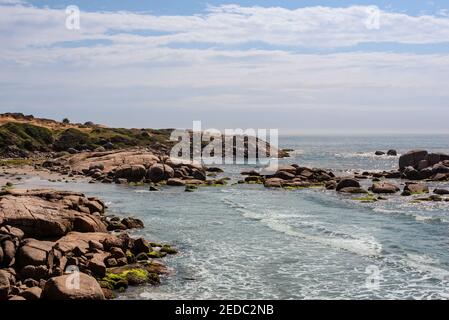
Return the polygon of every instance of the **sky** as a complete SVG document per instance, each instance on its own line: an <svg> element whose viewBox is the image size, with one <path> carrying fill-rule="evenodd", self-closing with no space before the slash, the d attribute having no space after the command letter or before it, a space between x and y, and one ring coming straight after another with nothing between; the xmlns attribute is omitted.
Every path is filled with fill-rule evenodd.
<svg viewBox="0 0 449 320"><path fill-rule="evenodd" d="M19 112L59 120L66 117L75 123L88 121L121 127L190 128L194 120L201 120L204 128L278 128L281 133L449 133L449 1L337 1L243 0L239 1L133 0L34 1L0 0L0 112ZM74 5L80 9L78 29L72 12L66 8Z"/></svg>

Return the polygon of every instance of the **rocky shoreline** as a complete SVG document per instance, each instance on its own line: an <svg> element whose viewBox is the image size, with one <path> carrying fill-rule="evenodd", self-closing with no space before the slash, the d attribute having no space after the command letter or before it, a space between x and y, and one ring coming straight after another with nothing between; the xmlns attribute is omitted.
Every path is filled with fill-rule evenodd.
<svg viewBox="0 0 449 320"><path fill-rule="evenodd" d="M296 164L280 166L274 174L266 174L262 171L251 170L242 172L245 178L238 182L242 184L262 184L267 188L298 189L320 187L329 190L335 190L340 193L353 194L364 194L366 196L354 199L366 202L373 202L379 200L386 200L385 195L397 194L401 190L400 185L402 185L402 196L430 194L429 188L426 182L449 182L449 155L441 153L430 153L424 150L412 150L400 156L397 170L385 171L373 171L355 172L352 177L344 176L338 176L330 170L302 167ZM431 195L414 199L414 201L449 201L449 197L443 197L449 194L449 190L441 188L436 188ZM361 183L370 179L372 183L368 188L364 188ZM390 156L398 155L395 150L389 150L386 154ZM381 155L378 150L375 155Z"/></svg>
<svg viewBox="0 0 449 320"><path fill-rule="evenodd" d="M25 176L39 176L51 181L85 181L91 183L139 186L146 185L150 191L159 191L162 186L184 187L186 192L195 191L198 187L225 186L230 179L224 176L222 168L205 166L191 161L174 160L167 156L167 150L143 146L107 150L99 146L94 151L69 148L65 151L40 153L39 157L3 158L0 181L4 186L0 194L0 300L73 299L113 299L116 293L124 291L129 285L158 284L161 277L170 273L162 259L167 255L178 253L171 245L152 242L142 238L137 239L131 238L125 230L144 227L142 221L129 217L121 219L107 214L107 207L100 199L69 191L16 189L13 179L19 181ZM427 182L449 182L449 155L417 150L400 155L397 170L355 172L351 175L339 175L331 170L305 167L295 164L279 166L274 173L263 170L248 170L240 173L244 177L236 183L243 184L259 184L271 189L292 190L311 188L333 190L342 195L357 195L353 200L368 202L387 200L390 195L414 196L411 201L449 201L449 190L436 187L431 195ZM74 270L78 270L79 289L70 287ZM398 156L395 150L375 151L376 156Z"/></svg>
<svg viewBox="0 0 449 320"><path fill-rule="evenodd" d="M170 273L161 259L168 254L177 254L176 250L169 245L150 242L142 238L135 239L129 236L124 229L143 228L143 224L140 220L128 217L121 219L105 214L106 206L99 198L87 197L83 193L51 190L4 190L0 194L0 300L64 300L68 299L87 300L96 300L111 299L115 297L115 292L125 290L129 285L158 284L161 276ZM76 280L74 287L69 284Z"/></svg>

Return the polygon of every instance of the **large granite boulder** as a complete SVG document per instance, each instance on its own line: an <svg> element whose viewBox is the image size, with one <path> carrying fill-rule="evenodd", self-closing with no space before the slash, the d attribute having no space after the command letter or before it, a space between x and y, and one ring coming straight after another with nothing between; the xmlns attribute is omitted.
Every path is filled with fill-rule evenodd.
<svg viewBox="0 0 449 320"><path fill-rule="evenodd" d="M103 168L102 172L110 172L122 166L142 165L148 167L160 161L159 157L152 152L141 150L115 150L117 151L112 151L88 153L80 153L72 156L66 160L67 164L70 165L73 171L81 172L88 170L94 165L101 164Z"/></svg>
<svg viewBox="0 0 449 320"><path fill-rule="evenodd" d="M97 281L92 277L83 273L78 273L74 274L68 274L52 278L46 282L41 298L47 300L105 300L105 297L101 288Z"/></svg>
<svg viewBox="0 0 449 320"><path fill-rule="evenodd" d="M147 172L147 170L144 165L126 165L120 167L116 169L115 173L115 177L116 179L123 178L127 179L129 181L140 181L146 176Z"/></svg>
<svg viewBox="0 0 449 320"><path fill-rule="evenodd" d="M8 225L19 229L23 231L26 237L40 238L59 237L64 235L73 230L86 231L103 231L107 228L100 219L89 213L92 212L104 211L102 204L93 198L90 200L86 198L80 193L74 193L51 190L13 190L0 194L0 225Z"/></svg>
<svg viewBox="0 0 449 320"><path fill-rule="evenodd" d="M399 167L401 170L404 169L409 166L416 168L421 160L426 160L427 158L428 152L424 150L412 150L400 156L399 161Z"/></svg>
<svg viewBox="0 0 449 320"><path fill-rule="evenodd" d="M34 239L29 239L25 240L23 244L19 249L17 253L17 265L20 267L24 267L30 265L36 266L43 265L47 265L47 258L50 252L54 246L56 242L48 241L41 241Z"/></svg>
<svg viewBox="0 0 449 320"><path fill-rule="evenodd" d="M153 182L157 183L163 180L167 180L174 177L174 170L170 166L158 163L151 166L148 171L147 177Z"/></svg>

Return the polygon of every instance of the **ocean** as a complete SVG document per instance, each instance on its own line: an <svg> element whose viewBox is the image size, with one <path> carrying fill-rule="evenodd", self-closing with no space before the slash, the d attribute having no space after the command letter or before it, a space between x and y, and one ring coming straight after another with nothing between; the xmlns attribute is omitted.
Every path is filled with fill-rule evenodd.
<svg viewBox="0 0 449 320"><path fill-rule="evenodd" d="M316 188L297 190L271 190L259 185L242 185L232 184L222 187L202 187L196 192L186 193L182 187L164 187L161 192L150 192L147 187L79 183L55 183L34 178L24 183L30 186L40 186L83 191L87 194L102 197L108 204L110 213L120 216L134 216L143 220L147 228L131 232L136 236L142 236L151 240L172 243L181 253L165 260L173 271L171 275L162 279L161 285L156 287L145 286L132 288L120 295L120 299L449 299L449 202L410 203L411 197L388 196L388 200L368 204L353 200L354 195L340 195L335 192ZM434 152L449 152L449 135L409 135L387 136L280 136L279 147L293 149L291 156L280 162L330 169L340 175L366 170L389 170L398 167L398 156L374 156L376 150L396 149L401 154L412 149L424 149ZM250 169L246 166L223 166L225 173L234 182L241 178L239 172ZM430 187L449 187L449 183L429 183ZM363 181L365 187L370 186L370 181Z"/></svg>

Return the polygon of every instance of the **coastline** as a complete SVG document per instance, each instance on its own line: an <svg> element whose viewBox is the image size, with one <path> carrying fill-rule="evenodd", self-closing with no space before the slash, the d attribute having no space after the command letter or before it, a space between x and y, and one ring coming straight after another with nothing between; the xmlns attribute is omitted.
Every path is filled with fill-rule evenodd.
<svg viewBox="0 0 449 320"><path fill-rule="evenodd" d="M282 191L298 196L302 193L318 195L339 201L371 205L377 203L396 203L401 197L401 202L414 206L432 206L449 201L447 187L449 168L447 155L419 150L409 152L405 150L400 154L393 150L365 152L357 158L395 163L391 169L369 170L333 170L332 166L322 169L294 163L303 156L294 149L288 149L294 156L282 160L275 173L266 173L263 169L250 166L232 174L222 167L205 167L196 163L169 159L165 150L158 150L148 147L131 147L109 150L80 150L61 152L41 152L21 157L2 157L0 171L0 184L4 187L0 202L10 201L21 204L23 197L32 203L43 201L33 214L39 214L39 208L65 203L72 197L79 197L77 206L69 205L73 216L82 215L84 234L77 233L80 229L80 222L71 221L67 230L57 235L48 234L38 235L36 241L50 241L55 243L68 236L85 242L81 251L73 248L57 254L84 268L87 275L92 274L101 288L102 296L98 291L94 298L113 298L114 292L120 294L129 285L157 285L158 281L155 275L166 278L168 282L173 275L160 261L168 253L176 255L177 249L160 243L126 237L125 241L115 239L117 249L102 244L108 238L105 234L127 234L129 215L111 216L110 212L97 214L107 208L94 212L79 203L89 201L90 194L83 195L69 191L50 191L43 188L31 192L19 191L31 179L38 177L44 181L55 182L60 190L74 190L73 183L80 182L84 185L101 190L107 185L123 185L123 196L127 197L136 192L151 193L151 199L160 198L183 199L179 205L190 205L190 199L196 199L208 194L225 193L237 194L241 191L253 188L263 193L262 197L276 201L276 197L283 198ZM227 206L253 221L261 221L272 230L288 236L308 240L328 247L361 255L376 256L382 254L381 246L375 241L355 238L350 234L345 234L343 239L327 239L292 230L271 217L266 218L225 196L222 205ZM53 274L32 274L34 278L25 278L21 273L26 266L17 265L18 270L7 268L16 265L10 258L7 265L1 267L15 277L5 276L9 284L7 297L20 300L29 294L29 289L42 295L45 291L46 282L53 278ZM16 254L27 244L20 232L6 228L3 233L5 241L13 242ZM33 271L49 268L47 260L38 262ZM95 238L103 234L99 241L103 248L88 243ZM143 251L133 250L135 241L143 243ZM45 258L49 255L48 243L36 245L45 249ZM345 157L334 157L343 163L350 157L345 153ZM198 210L207 210L204 202L199 202ZM288 205L281 203L279 210L288 210ZM0 221L3 228L11 223ZM104 224L105 230L98 226L100 222ZM219 232L219 221L214 221ZM142 225L138 219L133 222ZM169 221L166 228L172 228ZM127 254L128 249L134 257ZM67 275L58 273L58 277ZM226 208L222 214L228 213Z"/></svg>

